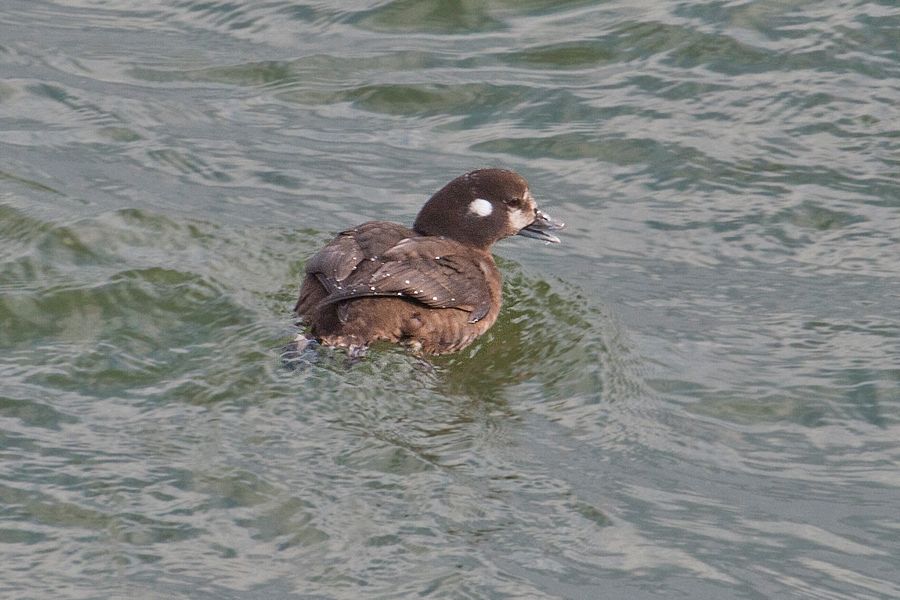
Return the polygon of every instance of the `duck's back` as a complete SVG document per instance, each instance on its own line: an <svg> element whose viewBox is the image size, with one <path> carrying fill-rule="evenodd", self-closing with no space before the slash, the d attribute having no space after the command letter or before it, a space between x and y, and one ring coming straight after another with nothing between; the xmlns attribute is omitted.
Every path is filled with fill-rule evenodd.
<svg viewBox="0 0 900 600"><path fill-rule="evenodd" d="M459 243L439 237L420 236L414 231L396 223L375 221L343 232L307 262L306 274L295 309L298 316L310 326L310 333L327 344L352 348L365 346L379 340L405 343L426 353L438 354L455 351L466 346L490 327L496 319L500 306L500 275L489 253L476 251Z"/></svg>

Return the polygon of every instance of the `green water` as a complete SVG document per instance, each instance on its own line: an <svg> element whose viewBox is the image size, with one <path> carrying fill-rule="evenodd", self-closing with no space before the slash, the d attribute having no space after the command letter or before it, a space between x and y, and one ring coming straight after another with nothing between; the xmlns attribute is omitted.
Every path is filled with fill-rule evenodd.
<svg viewBox="0 0 900 600"><path fill-rule="evenodd" d="M566 2L524 1L263 2L6 0L0 10L0 596L12 598L306 599L311 598L900 598L900 469L900 10L894 2ZM494 248L504 277L505 309L493 329L465 352L424 362L395 348L379 347L350 369L339 354L326 351L305 369L283 369L279 348L296 333L290 313L306 260L337 231L375 217L410 223L427 196L457 175L482 165L513 168L527 177L542 208L569 224L558 247L512 238Z"/></svg>

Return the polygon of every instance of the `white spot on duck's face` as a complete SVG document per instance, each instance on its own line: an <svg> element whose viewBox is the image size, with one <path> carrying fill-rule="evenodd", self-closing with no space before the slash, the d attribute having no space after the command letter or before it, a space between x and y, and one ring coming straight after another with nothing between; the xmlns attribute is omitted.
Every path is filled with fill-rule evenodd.
<svg viewBox="0 0 900 600"><path fill-rule="evenodd" d="M475 198L469 205L469 212L470 212L480 217L487 217L493 212L493 205L487 200L480 198Z"/></svg>

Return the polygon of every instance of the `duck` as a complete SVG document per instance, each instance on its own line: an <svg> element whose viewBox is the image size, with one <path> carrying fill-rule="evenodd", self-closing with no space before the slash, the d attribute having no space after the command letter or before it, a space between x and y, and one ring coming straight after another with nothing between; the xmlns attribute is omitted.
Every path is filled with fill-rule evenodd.
<svg viewBox="0 0 900 600"><path fill-rule="evenodd" d="M491 253L492 244L516 234L550 243L561 243L553 232L566 226L539 209L525 178L510 169L482 168L458 176L432 195L418 213L411 228L390 221L370 221L341 232L307 261L294 312L307 331L296 339L345 349L352 357L362 356L373 342L388 342L402 345L419 354L442 355L465 349L495 323L502 305L502 277Z"/></svg>

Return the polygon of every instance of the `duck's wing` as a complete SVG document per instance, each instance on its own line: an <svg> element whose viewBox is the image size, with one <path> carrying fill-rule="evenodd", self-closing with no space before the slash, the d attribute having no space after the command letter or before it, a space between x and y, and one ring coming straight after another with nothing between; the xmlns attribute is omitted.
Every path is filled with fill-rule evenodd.
<svg viewBox="0 0 900 600"><path fill-rule="evenodd" d="M381 254L395 246L399 241L415 233L411 230L395 222L367 222L357 227L340 232L336 237L310 259L305 266L306 278L301 287L298 300L294 310L301 317L308 315L326 299L343 291L355 282L368 280L371 275L381 264Z"/></svg>
<svg viewBox="0 0 900 600"><path fill-rule="evenodd" d="M488 274L496 269L488 253L473 253L469 248L445 239L424 236L405 238L379 256L375 262L378 266L364 278L357 278L340 289L329 290L328 294L319 305L323 306L356 298L386 296L411 298L427 306L437 308L457 308L470 313L469 322L474 323L485 317L491 306L491 295L488 279Z"/></svg>

